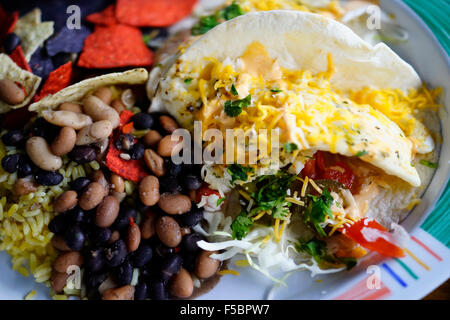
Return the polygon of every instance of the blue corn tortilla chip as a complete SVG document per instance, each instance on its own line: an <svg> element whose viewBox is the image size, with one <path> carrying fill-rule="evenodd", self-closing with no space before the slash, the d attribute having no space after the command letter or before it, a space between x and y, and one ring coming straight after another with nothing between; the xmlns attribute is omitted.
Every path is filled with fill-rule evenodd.
<svg viewBox="0 0 450 320"><path fill-rule="evenodd" d="M29 64L32 70L33 74L34 74L42 78L44 83L50 72L55 69L51 58L46 52L45 48L42 47L37 50L36 51L31 57Z"/></svg>
<svg viewBox="0 0 450 320"><path fill-rule="evenodd" d="M46 47L48 55L52 57L61 52L66 53L78 53L82 51L83 46L85 38L91 33L90 29L83 25L82 25L80 29L75 29L71 30L66 27L64 27L53 37L46 42Z"/></svg>
<svg viewBox="0 0 450 320"><path fill-rule="evenodd" d="M68 62L69 61L74 61L76 58L77 54L75 53L67 53L61 52L52 57L51 58L55 69L59 68L62 65Z"/></svg>

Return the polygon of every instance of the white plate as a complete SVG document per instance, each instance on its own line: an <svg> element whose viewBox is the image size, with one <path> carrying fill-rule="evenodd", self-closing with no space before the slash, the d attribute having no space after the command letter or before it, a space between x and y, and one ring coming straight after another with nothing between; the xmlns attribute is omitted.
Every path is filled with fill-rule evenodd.
<svg viewBox="0 0 450 320"><path fill-rule="evenodd" d="M409 247L411 254L399 261L391 259L385 260L378 255L374 255L352 271L319 277L312 279L307 272L296 273L288 279L288 288L278 288L274 290L271 281L249 268L240 268L230 265L230 267L240 272L240 276L226 275L213 290L201 297L201 299L263 299L269 297L277 299L332 299L336 298L359 299L420 299L449 278L450 250L419 227L432 210L449 177L450 141L450 120L448 115L450 111L450 63L447 55L429 29L411 9L398 0L381 0L381 6L385 12L394 14L399 25L407 31L410 36L409 42L392 47L400 56L413 65L425 82L432 87L442 86L444 91L441 103L446 105L446 112L442 112L444 145L442 147L439 167L421 202L402 224L414 237ZM0 255L0 299L21 299L32 290L38 291L34 299L48 299L49 289L43 285L35 283L32 278L25 278L18 273L11 270L11 263L8 255L2 251ZM381 280L381 288L368 289L366 285L367 269L369 265L379 266ZM412 273L407 272L401 265L407 265Z"/></svg>

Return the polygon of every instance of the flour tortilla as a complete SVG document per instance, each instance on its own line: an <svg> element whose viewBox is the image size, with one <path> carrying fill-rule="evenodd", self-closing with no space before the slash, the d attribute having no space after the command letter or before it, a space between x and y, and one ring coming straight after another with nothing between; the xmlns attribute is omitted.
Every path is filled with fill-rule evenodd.
<svg viewBox="0 0 450 320"><path fill-rule="evenodd" d="M55 94L44 97L43 99L30 105L29 110L40 112L47 109L56 109L61 103L68 102L80 102L81 104L83 98L90 93L101 87L106 86L125 84L132 85L145 84L148 79L148 73L146 69L142 68L138 68L119 73L112 73L84 80L80 82L63 89Z"/></svg>
<svg viewBox="0 0 450 320"><path fill-rule="evenodd" d="M24 86L25 90L27 94L26 97L22 103L15 105L10 105L0 99L0 114L5 113L13 109L21 108L29 103L32 98L35 94L38 88L41 81L41 78L19 67L8 55L4 54L0 54L0 79L8 79L19 83Z"/></svg>

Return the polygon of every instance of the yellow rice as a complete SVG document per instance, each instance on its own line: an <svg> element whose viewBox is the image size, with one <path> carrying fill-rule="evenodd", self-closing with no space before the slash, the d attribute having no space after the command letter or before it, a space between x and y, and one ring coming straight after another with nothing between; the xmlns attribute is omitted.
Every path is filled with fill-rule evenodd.
<svg viewBox="0 0 450 320"><path fill-rule="evenodd" d="M91 171L99 168L99 164L95 162L82 166L70 161L68 158L63 158L64 166L58 171L64 178L60 185L51 187L41 186L35 192L18 197L13 191L14 184L17 179L17 174L8 174L0 165L0 250L5 251L11 256L12 268L27 278L31 272L36 282L49 284L52 263L58 254L51 244L52 234L48 229L48 224L55 215L52 206L52 201L68 188L68 183L76 178L84 176ZM0 161L5 155L17 153L16 148L6 147L0 142Z"/></svg>

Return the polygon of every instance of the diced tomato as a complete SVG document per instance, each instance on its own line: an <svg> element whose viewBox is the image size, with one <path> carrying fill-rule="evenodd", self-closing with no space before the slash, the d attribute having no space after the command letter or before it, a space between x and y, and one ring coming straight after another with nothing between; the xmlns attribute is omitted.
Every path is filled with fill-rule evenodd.
<svg viewBox="0 0 450 320"><path fill-rule="evenodd" d="M217 195L220 199L220 193L217 191L210 188L206 185L205 185L196 191L196 199L197 203L201 202L202 196L209 196L213 194Z"/></svg>
<svg viewBox="0 0 450 320"><path fill-rule="evenodd" d="M403 249L398 246L387 229L374 220L369 218L363 218L350 225L345 225L343 229L338 230L343 234L367 249L374 251L386 256L397 258L405 256Z"/></svg>
<svg viewBox="0 0 450 320"><path fill-rule="evenodd" d="M312 179L322 179L333 180L337 181L342 184L349 189L353 188L355 180L355 176L352 169L343 161L338 161L330 166L329 162L333 161L334 159L326 159L326 152L318 151L314 156L314 158L309 160L305 163L305 166L301 172L302 176L307 176Z"/></svg>
<svg viewBox="0 0 450 320"><path fill-rule="evenodd" d="M307 176L308 178L315 179L317 178L316 161L315 159L311 159L306 162L304 167L301 172L302 176Z"/></svg>

